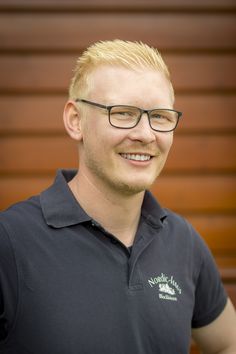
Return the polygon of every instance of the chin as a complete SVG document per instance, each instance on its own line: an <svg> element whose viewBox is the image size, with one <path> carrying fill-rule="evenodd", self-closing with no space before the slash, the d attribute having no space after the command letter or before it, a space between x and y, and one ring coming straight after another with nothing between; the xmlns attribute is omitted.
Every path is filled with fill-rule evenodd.
<svg viewBox="0 0 236 354"><path fill-rule="evenodd" d="M130 182L120 181L116 183L115 182L115 187L118 192L123 194L126 195L132 195L137 194L143 192L148 189L153 185L154 181L149 181L144 182L144 181L137 183L137 180L135 184L134 181L134 180Z"/></svg>

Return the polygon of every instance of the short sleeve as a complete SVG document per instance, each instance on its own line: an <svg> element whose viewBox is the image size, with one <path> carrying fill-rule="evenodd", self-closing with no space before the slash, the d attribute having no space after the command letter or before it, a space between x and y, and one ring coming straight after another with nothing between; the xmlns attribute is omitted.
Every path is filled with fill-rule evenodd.
<svg viewBox="0 0 236 354"><path fill-rule="evenodd" d="M17 273L15 259L12 247L6 230L0 222L0 341L6 337L10 330L14 320L16 311L17 303Z"/></svg>
<svg viewBox="0 0 236 354"><path fill-rule="evenodd" d="M202 239L199 236L198 241L198 245L196 248L196 252L195 256L201 258L201 263L199 273L197 278L195 294L195 303L193 316L192 321L192 327L195 328L201 327L209 324L215 320L220 314L223 310L226 304L227 300L227 295L221 280L221 278L214 259L209 249Z"/></svg>

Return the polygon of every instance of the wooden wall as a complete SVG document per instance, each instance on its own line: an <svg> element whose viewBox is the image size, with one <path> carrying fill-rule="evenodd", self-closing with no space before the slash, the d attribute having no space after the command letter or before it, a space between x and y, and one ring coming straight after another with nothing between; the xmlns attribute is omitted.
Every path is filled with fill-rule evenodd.
<svg viewBox="0 0 236 354"><path fill-rule="evenodd" d="M56 169L63 167L68 168L77 166L76 146L65 134L62 122L62 110L67 97L67 89L75 60L84 48L95 41L118 38L129 40L142 40L160 49L170 69L176 92L176 108L184 112L183 118L176 133L174 146L165 170L152 189L163 205L185 215L203 236L209 245L219 266L226 287L236 305L236 190L235 186L236 158L235 140L236 134L236 77L235 73L236 57L236 2L232 0L45 0L0 0L0 209L40 191L51 183Z"/></svg>

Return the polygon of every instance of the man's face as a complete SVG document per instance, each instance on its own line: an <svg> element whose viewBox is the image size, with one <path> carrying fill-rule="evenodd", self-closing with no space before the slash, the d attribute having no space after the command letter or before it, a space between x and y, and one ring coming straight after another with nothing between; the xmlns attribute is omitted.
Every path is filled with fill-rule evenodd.
<svg viewBox="0 0 236 354"><path fill-rule="evenodd" d="M150 187L163 168L173 140L173 132L163 133L152 130L145 113L136 127L129 129L121 129L113 127L109 123L107 111L93 106L85 105L85 113L82 117L82 137L80 143L80 170L95 186L118 193L129 195L141 192ZM170 86L164 75L154 70L144 69L140 71L131 70L121 67L101 66L92 73L93 86L88 97L82 98L106 105L113 105L118 104L136 106L144 109L163 108L172 108L172 99Z"/></svg>

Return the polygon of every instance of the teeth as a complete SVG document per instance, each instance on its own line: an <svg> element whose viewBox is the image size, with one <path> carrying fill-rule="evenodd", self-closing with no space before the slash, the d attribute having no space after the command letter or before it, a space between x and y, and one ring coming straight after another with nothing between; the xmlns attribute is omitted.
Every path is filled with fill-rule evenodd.
<svg viewBox="0 0 236 354"><path fill-rule="evenodd" d="M133 154L127 154L129 153L125 154L126 153L120 155L126 159L138 161L146 161L150 160L151 156L149 155Z"/></svg>

